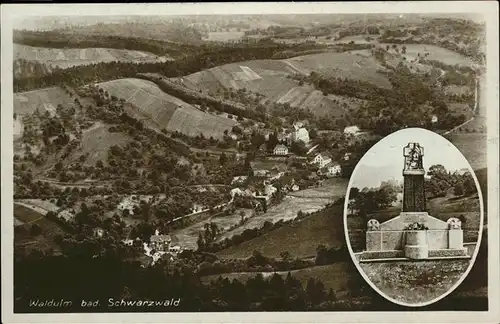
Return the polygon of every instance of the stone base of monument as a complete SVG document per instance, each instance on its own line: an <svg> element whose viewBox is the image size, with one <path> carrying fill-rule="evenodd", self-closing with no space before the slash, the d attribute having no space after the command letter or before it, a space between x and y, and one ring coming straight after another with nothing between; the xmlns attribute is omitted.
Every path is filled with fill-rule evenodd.
<svg viewBox="0 0 500 324"><path fill-rule="evenodd" d="M464 246L463 237L463 233L460 221L455 218L451 218L446 222L431 216L426 212L402 212L397 216L385 222L380 224L374 218L368 222L368 229L366 233L366 250L361 253L357 253L356 256L360 262L368 262L398 260L431 260L461 258L470 258L467 247ZM422 228L412 228L415 224Z"/></svg>
<svg viewBox="0 0 500 324"><path fill-rule="evenodd" d="M404 254L406 258L412 259L416 260L427 259L429 255L429 250L427 245L406 245L405 247Z"/></svg>

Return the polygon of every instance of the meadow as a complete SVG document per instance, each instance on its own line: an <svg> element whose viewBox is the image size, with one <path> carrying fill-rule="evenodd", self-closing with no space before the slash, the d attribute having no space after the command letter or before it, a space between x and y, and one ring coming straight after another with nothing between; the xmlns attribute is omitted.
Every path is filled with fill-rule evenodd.
<svg viewBox="0 0 500 324"><path fill-rule="evenodd" d="M203 39L206 41L211 41L224 42L237 40L241 39L244 35L244 31L223 31L221 32L208 32L208 37Z"/></svg>
<svg viewBox="0 0 500 324"><path fill-rule="evenodd" d="M14 112L18 115L26 115L31 114L38 110L40 114L44 114L47 111L54 115L56 111L56 107L60 104L65 106L74 104L73 100L61 87L51 87L38 90L25 92L15 93L13 98L14 104Z"/></svg>
<svg viewBox="0 0 500 324"><path fill-rule="evenodd" d="M418 59L418 53L423 58L427 52L429 54L427 58L429 60L441 61L442 62L449 65L470 66L474 66L474 62L469 58L456 52L438 46L425 44L398 44L398 47L406 46L406 53L403 55L409 60ZM392 44L383 43L379 44L385 47L386 46L392 46Z"/></svg>
<svg viewBox="0 0 500 324"><path fill-rule="evenodd" d="M258 251L268 257L272 257L279 258L282 252L289 252L295 258L311 258L316 256L316 250L319 245L324 245L328 247L340 247L345 241L343 233L342 218L342 206L334 206L293 223L285 225L273 231L240 244L215 253L220 257L225 258L246 258L252 255L253 251ZM286 212L288 205L281 211ZM238 232L243 231L238 227Z"/></svg>
<svg viewBox="0 0 500 324"><path fill-rule="evenodd" d="M229 215L225 215L215 216L200 222L198 222L181 229L172 231L170 235L176 238L179 243L181 244L184 249L190 249L195 250L198 248L197 241L199 233L204 231L205 224L215 223L220 230L224 231L228 231L231 227L235 226L240 223L241 218L240 211L243 211L245 214L245 218L250 218L253 210L247 209L239 209L233 214Z"/></svg>
<svg viewBox="0 0 500 324"><path fill-rule="evenodd" d="M97 122L89 128L84 130L82 133L81 143L76 151L72 153L72 160L76 160L81 155L86 155L87 157L82 163L85 165L94 165L98 161L102 161L106 163L108 155L109 148L114 145L123 146L127 144L131 139L130 135L123 133L109 132L110 125L106 125L100 122Z"/></svg>

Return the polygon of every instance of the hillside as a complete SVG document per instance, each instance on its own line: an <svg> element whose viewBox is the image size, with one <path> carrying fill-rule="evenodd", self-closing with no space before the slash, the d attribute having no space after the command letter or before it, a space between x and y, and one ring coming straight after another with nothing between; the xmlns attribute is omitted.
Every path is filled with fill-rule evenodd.
<svg viewBox="0 0 500 324"><path fill-rule="evenodd" d="M55 67L64 68L68 68L73 66L94 64L102 62L111 62L115 61L141 63L146 63L165 62L171 58L165 57L161 57L151 53L140 51L122 49L102 48L56 48L36 47L24 45L14 44L14 59L23 59L29 61L34 61Z"/></svg>
<svg viewBox="0 0 500 324"><path fill-rule="evenodd" d="M38 110L41 115L47 111L52 114L55 113L57 105L72 105L73 101L71 97L59 87L51 87L38 90L16 93L15 92L13 100L14 102L14 113L21 115L30 114Z"/></svg>
<svg viewBox="0 0 500 324"><path fill-rule="evenodd" d="M322 244L328 247L338 247L344 243L344 235L342 221L343 206L332 206L314 214L295 223L285 225L271 232L235 246L230 247L217 253L218 256L224 258L245 258L251 256L253 251L256 250L269 257L279 257L281 252L288 251L293 257L302 258L315 256L317 247Z"/></svg>
<svg viewBox="0 0 500 324"><path fill-rule="evenodd" d="M111 95L124 100L134 106L128 112L134 117L140 120L144 120L150 123L152 127L159 129L165 129L172 132L178 131L187 135L196 136L201 133L206 137L222 138L224 130L229 130L238 123L234 120L226 117L206 113L183 101L164 92L154 83L143 79L128 78L110 81L97 84L98 87L106 91Z"/></svg>
<svg viewBox="0 0 500 324"><path fill-rule="evenodd" d="M349 281L352 276L358 277L357 273L353 273L353 269L349 266L347 262L340 262L333 264L313 267L290 271L290 274L295 278L299 280L305 288L310 277L311 278L319 279L324 285L327 292L330 288L333 290L337 297L343 297L349 294ZM258 274L254 272L241 272L237 273L229 273L218 275L211 275L202 277L202 282L209 283L214 280L216 280L220 277L229 279L230 280L236 279L244 283L249 279L253 278ZM285 279L289 272L265 272L261 274L267 279L276 273L280 275Z"/></svg>
<svg viewBox="0 0 500 324"><path fill-rule="evenodd" d="M203 91L213 95L222 92L226 89L245 89L250 92L259 93L273 102L288 103L293 107L298 107L309 110L320 117L327 114L340 115L344 114L343 101L351 98L337 98L329 96L325 96L319 91L307 85L300 85L298 81L291 79L292 75L308 75L313 72L368 82L383 88L390 88L391 84L386 76L377 71L386 69L373 57L349 52L338 53L332 52L307 55L284 60L254 60L218 66L186 76L179 79L185 87L199 91ZM357 102L353 104L361 104Z"/></svg>
<svg viewBox="0 0 500 324"><path fill-rule="evenodd" d="M20 204L14 203L14 225L15 223L14 247L16 251L21 251L23 250L27 252L37 249L44 251L53 250L59 250L59 247L55 244L54 240L56 236L60 236L65 234L65 230L60 227L59 225L48 219L42 214L32 209ZM32 229L35 224L41 229L40 233L37 233Z"/></svg>

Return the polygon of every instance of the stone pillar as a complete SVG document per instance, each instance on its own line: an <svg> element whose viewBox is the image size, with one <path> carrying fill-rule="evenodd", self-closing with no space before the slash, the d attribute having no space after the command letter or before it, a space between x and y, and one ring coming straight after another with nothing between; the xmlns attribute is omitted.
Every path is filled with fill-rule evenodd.
<svg viewBox="0 0 500 324"><path fill-rule="evenodd" d="M459 229L451 229L449 230L448 241L448 248L451 249L463 249L463 230Z"/></svg>
<svg viewBox="0 0 500 324"><path fill-rule="evenodd" d="M403 171L404 181L403 204L403 212L424 212L426 207L425 199L424 178L425 170L414 170L410 171Z"/></svg>

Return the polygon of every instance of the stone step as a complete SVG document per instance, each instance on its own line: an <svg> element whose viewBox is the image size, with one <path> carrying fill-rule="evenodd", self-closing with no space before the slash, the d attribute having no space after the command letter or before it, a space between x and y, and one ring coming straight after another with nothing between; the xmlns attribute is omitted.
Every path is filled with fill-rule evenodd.
<svg viewBox="0 0 500 324"><path fill-rule="evenodd" d="M429 253L429 257L435 257L433 258L440 257L450 257L463 256L467 256L467 248L462 248L464 249L450 249L430 250Z"/></svg>

